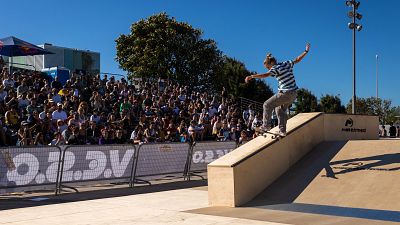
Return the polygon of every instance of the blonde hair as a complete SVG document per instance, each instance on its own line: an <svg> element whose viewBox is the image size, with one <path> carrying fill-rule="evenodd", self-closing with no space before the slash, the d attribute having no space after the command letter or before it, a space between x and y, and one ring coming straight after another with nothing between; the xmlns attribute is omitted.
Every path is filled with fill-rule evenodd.
<svg viewBox="0 0 400 225"><path fill-rule="evenodd" d="M272 56L272 55L271 53L267 53L266 57L264 61L264 64L271 65L273 65L277 63L276 58Z"/></svg>

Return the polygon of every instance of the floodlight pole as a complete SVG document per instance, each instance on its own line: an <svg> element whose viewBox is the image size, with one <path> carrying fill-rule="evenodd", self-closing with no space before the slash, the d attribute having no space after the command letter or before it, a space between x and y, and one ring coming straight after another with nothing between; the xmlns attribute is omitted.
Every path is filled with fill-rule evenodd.
<svg viewBox="0 0 400 225"><path fill-rule="evenodd" d="M356 114L356 25L355 27L356 21L356 8L353 4L353 23L354 25L352 31L353 29L353 88L352 105L352 114Z"/></svg>
<svg viewBox="0 0 400 225"><path fill-rule="evenodd" d="M378 101L379 96L378 98L378 54L376 54L376 98Z"/></svg>

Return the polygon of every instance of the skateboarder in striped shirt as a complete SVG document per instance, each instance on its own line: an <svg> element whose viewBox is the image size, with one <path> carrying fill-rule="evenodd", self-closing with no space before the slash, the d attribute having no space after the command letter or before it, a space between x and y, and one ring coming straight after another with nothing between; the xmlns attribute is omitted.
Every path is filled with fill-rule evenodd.
<svg viewBox="0 0 400 225"><path fill-rule="evenodd" d="M287 113L286 112L288 107L293 103L297 96L297 87L293 71L294 64L298 63L306 56L309 51L310 47L310 43L307 43L305 51L293 60L282 62L277 62L276 58L271 55L273 54L268 53L264 61L264 65L269 71L265 73L261 74L250 75L245 78L245 82L249 82L251 79L258 78L265 78L270 76L275 77L278 81L278 92L270 98L264 102L263 107L263 124L261 128L263 132L268 132L271 128L271 115L274 108L277 114L278 119L279 133L280 136L285 136L286 134Z"/></svg>

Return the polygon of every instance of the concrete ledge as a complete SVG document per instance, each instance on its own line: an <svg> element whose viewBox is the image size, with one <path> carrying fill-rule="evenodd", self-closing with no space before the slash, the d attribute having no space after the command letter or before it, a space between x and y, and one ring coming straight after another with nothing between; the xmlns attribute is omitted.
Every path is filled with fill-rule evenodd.
<svg viewBox="0 0 400 225"><path fill-rule="evenodd" d="M287 126L288 136L280 140L262 137L258 137L208 165L208 182L209 204L212 206L226 206L235 207L246 203L267 187L318 144L324 141L331 140L374 139L378 139L378 117L371 116L349 115L314 113L304 113L296 116L290 119Z"/></svg>

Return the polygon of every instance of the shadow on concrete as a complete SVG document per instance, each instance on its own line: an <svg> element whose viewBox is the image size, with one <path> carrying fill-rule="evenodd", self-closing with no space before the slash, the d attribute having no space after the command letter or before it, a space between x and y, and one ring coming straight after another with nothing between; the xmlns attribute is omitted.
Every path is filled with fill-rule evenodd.
<svg viewBox="0 0 400 225"><path fill-rule="evenodd" d="M330 166L330 162L334 157L348 141L339 141L337 142L324 142L315 147L315 148L289 169L286 173L281 176L276 181L248 203L243 206L246 207L253 207L270 205L292 203L305 189L322 170L326 171L325 177L329 178L336 179L334 172ZM262 176L262 171L260 171L260 176Z"/></svg>
<svg viewBox="0 0 400 225"><path fill-rule="evenodd" d="M139 186L132 188L127 187L119 188L96 190L92 191L88 191L76 193L75 192L71 193L63 194L56 196L52 194L46 195L42 195L38 197L13 198L5 199L0 199L0 210L5 210L19 208L31 207L43 205L56 204L70 202L82 201L98 199L117 197L149 193L173 190L198 187L207 185L207 180L193 180L191 181L179 181L160 184L156 184L149 186ZM40 199L36 202L35 199Z"/></svg>
<svg viewBox="0 0 400 225"><path fill-rule="evenodd" d="M334 175L343 174L355 171L362 170L368 170L391 171L396 171L400 170L400 167L394 167L388 168L392 164L400 164L400 153L396 153L392 154L386 154L367 157L350 159L344 160L334 161L329 164L335 169L342 169L341 171L334 173ZM367 163L372 160L374 162ZM336 165L342 165L340 166L334 166Z"/></svg>

